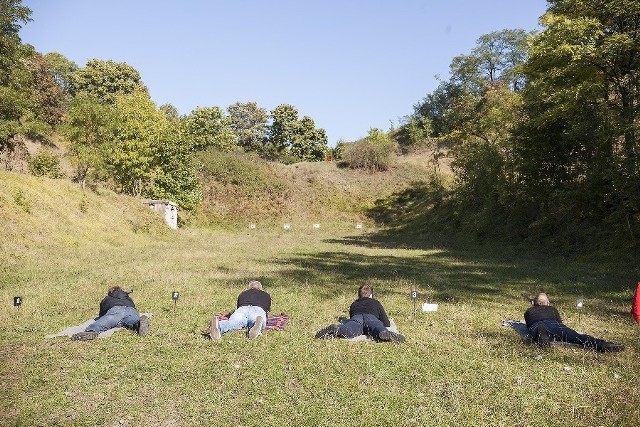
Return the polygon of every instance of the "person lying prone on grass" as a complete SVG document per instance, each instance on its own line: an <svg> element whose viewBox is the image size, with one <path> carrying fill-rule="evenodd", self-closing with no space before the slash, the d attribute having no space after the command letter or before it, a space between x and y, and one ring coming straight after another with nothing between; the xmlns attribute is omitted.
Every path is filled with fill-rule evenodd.
<svg viewBox="0 0 640 427"><path fill-rule="evenodd" d="M580 345L587 349L592 349L599 352L618 352L624 350L624 345L605 341L586 334L579 333L563 324L559 313L556 308L551 305L548 296L544 293L539 293L532 299L533 306L526 310L524 314L525 322L532 340L537 343L540 347L549 347L552 341L559 341L567 343Z"/></svg>
<svg viewBox="0 0 640 427"><path fill-rule="evenodd" d="M358 297L351 305L349 311L350 318L345 320L339 324L333 324L326 327L317 332L316 338L323 339L335 337L342 338L354 338L363 334L369 335L377 340L386 341L403 342L406 338L401 334L388 330L390 325L390 321L382 305L378 300L373 298L373 288L365 284L358 289Z"/></svg>
<svg viewBox="0 0 640 427"><path fill-rule="evenodd" d="M92 324L86 327L85 331L74 334L71 338L73 340L94 340L100 333L116 327L124 327L134 331L143 336L147 334L149 329L149 318L145 315L140 316L133 301L130 296L131 292L127 293L118 286L110 287L106 295L100 303L99 315Z"/></svg>
<svg viewBox="0 0 640 427"><path fill-rule="evenodd" d="M212 340L220 340L222 335L226 332L248 328L248 338L255 338L262 334L266 327L267 315L271 308L271 298L269 294L263 290L261 282L255 280L250 282L247 289L240 293L237 299L237 309L225 320L219 320L215 314L210 321L209 335Z"/></svg>

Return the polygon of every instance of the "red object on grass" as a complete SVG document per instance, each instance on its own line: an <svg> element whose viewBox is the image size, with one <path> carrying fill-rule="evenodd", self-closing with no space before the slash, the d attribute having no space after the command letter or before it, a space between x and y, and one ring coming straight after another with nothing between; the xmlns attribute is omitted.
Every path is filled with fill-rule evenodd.
<svg viewBox="0 0 640 427"><path fill-rule="evenodd" d="M638 282L635 292L631 311L631 314L636 323L640 323L640 282Z"/></svg>

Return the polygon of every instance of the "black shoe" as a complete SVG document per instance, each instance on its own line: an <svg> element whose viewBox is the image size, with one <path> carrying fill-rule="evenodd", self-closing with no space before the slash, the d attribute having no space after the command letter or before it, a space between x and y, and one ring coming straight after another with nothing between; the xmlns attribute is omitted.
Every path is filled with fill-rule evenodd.
<svg viewBox="0 0 640 427"><path fill-rule="evenodd" d="M551 344L549 335L544 325L539 325L537 329L537 339L536 341L539 347L544 348L548 348Z"/></svg>
<svg viewBox="0 0 640 427"><path fill-rule="evenodd" d="M388 330L383 330L385 331L381 331L378 337L380 341L395 342L403 342L405 341L405 337L401 334L393 332Z"/></svg>
<svg viewBox="0 0 640 427"><path fill-rule="evenodd" d="M139 336L145 336L148 334L149 330L149 318L145 315L140 316L138 331Z"/></svg>
<svg viewBox="0 0 640 427"><path fill-rule="evenodd" d="M82 340L80 341L91 340L97 338L98 334L98 332L90 331L87 331L83 332L79 332L75 334L72 335L71 340Z"/></svg>
<svg viewBox="0 0 640 427"><path fill-rule="evenodd" d="M620 352L624 350L625 346L622 344L614 343L610 342L606 342L597 348L597 351L605 353L608 352Z"/></svg>
<svg viewBox="0 0 640 427"><path fill-rule="evenodd" d="M336 337L340 326L339 324L332 324L318 331L315 336L316 339L325 339L329 338Z"/></svg>

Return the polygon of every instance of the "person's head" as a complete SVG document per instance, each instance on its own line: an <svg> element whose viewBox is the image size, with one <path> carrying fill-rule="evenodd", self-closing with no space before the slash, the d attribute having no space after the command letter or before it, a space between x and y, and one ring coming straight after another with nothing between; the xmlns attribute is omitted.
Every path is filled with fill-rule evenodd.
<svg viewBox="0 0 640 427"><path fill-rule="evenodd" d="M112 286L114 287L110 287L108 291L108 295L112 295L118 291L120 291L122 290L120 286Z"/></svg>
<svg viewBox="0 0 640 427"><path fill-rule="evenodd" d="M254 280L249 282L248 287L250 289L255 289L262 290L262 285L260 281Z"/></svg>
<svg viewBox="0 0 640 427"><path fill-rule="evenodd" d="M361 286L360 287L358 291L358 296L361 298L371 298L373 295L373 289L370 285L365 284Z"/></svg>
<svg viewBox="0 0 640 427"><path fill-rule="evenodd" d="M550 303L548 297L545 293L539 293L534 297L533 302L533 304L536 305L540 306L545 305L549 305Z"/></svg>

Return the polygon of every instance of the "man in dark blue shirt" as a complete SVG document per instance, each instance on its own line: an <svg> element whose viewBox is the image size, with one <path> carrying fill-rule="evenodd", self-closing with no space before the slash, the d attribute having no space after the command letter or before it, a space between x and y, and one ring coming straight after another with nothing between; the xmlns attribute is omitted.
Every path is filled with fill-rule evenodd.
<svg viewBox="0 0 640 427"><path fill-rule="evenodd" d="M365 334L381 341L403 342L406 338L400 334L387 329L390 325L390 321L382 305L378 300L373 298L373 288L368 285L362 285L358 291L358 298L351 305L349 311L350 318L344 320L339 324L333 324L326 327L321 330L316 334L316 338L329 338L333 337L346 338L354 338L360 335Z"/></svg>

